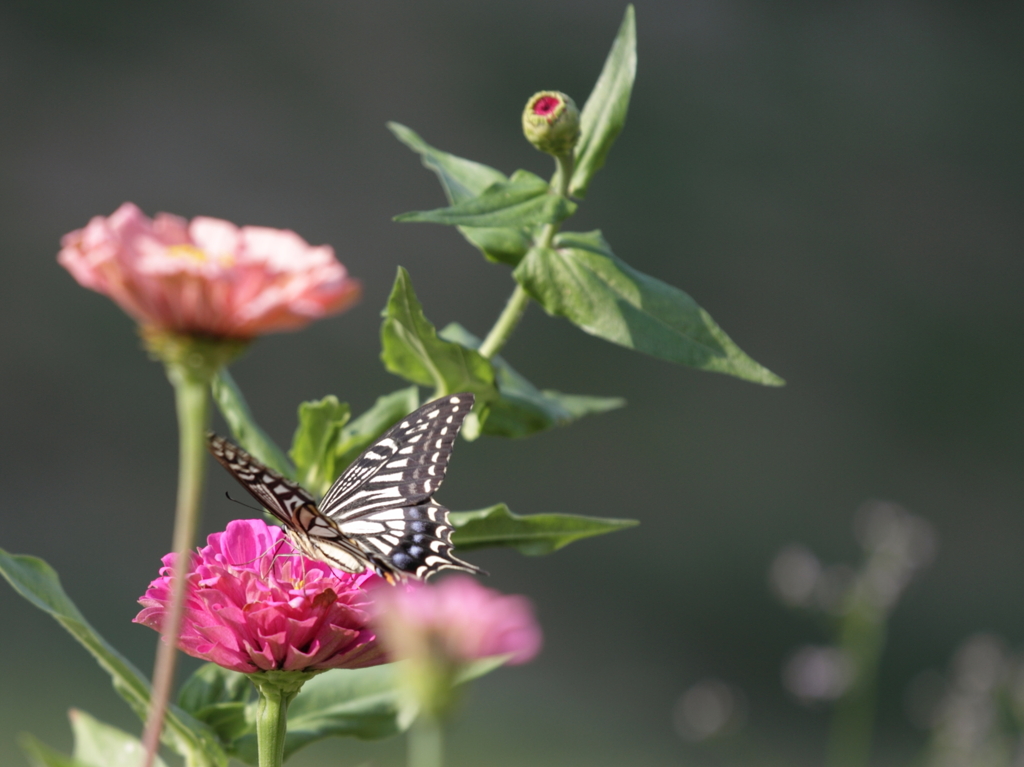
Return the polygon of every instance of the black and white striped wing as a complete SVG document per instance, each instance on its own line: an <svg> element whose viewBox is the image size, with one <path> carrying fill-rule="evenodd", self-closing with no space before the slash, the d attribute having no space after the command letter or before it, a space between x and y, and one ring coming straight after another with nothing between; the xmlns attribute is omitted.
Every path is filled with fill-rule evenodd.
<svg viewBox="0 0 1024 767"><path fill-rule="evenodd" d="M207 432L207 445L211 454L259 503L291 530L300 529L297 516L300 509L307 506L317 507L314 498L298 484L264 465L238 446L212 432Z"/></svg>
<svg viewBox="0 0 1024 767"><path fill-rule="evenodd" d="M474 402L474 394L460 393L427 403L395 425L351 464L333 484L319 504L320 510L344 528L346 522L362 518L376 510L415 506L429 500L442 483L456 437Z"/></svg>
<svg viewBox="0 0 1024 767"><path fill-rule="evenodd" d="M474 402L474 394L460 393L428 403L402 420L365 451L335 482L320 503L320 511L336 523L341 533L355 543L371 557L388 560L396 572L422 579L442 568L480 571L453 556L450 538L453 529L448 521L448 510L434 501L432 496L442 483L456 437Z"/></svg>
<svg viewBox="0 0 1024 767"><path fill-rule="evenodd" d="M304 488L261 463L241 448L216 434L207 432L208 449L214 457L261 505L282 522L289 534L289 538L307 555L349 572L360 572L368 566L377 565L361 549L343 535L332 521L320 513L313 498Z"/></svg>

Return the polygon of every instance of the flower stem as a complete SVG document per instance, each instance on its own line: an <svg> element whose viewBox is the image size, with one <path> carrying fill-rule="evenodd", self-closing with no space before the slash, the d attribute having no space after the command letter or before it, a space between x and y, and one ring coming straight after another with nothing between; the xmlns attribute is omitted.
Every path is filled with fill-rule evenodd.
<svg viewBox="0 0 1024 767"><path fill-rule="evenodd" d="M174 679L178 639L184 607L186 580L191 552L200 518L200 507L205 465L205 435L210 413L208 391L211 373L169 361L166 366L168 376L174 388L179 428L179 477L173 540L173 547L176 557L172 578L172 597L157 651L149 711L143 735L145 754L143 767L151 767L158 747L164 718Z"/></svg>
<svg viewBox="0 0 1024 767"><path fill-rule="evenodd" d="M490 359L504 346L519 323L531 298L522 285L517 283L516 287L498 319L479 348L479 353L485 358ZM571 152L565 155L555 157L557 168L551 182L552 186L558 194L567 197L574 165L574 158ZM560 227L559 223L550 223L545 225L540 234L534 241L534 248L550 248Z"/></svg>
<svg viewBox="0 0 1024 767"><path fill-rule="evenodd" d="M501 349L508 340L521 319L530 299L529 295L521 285L517 283L514 291L508 301L504 310L480 347L479 352L483 357L490 359Z"/></svg>
<svg viewBox="0 0 1024 767"><path fill-rule="evenodd" d="M408 767L442 767L443 759L443 734L440 719L425 713L419 716L413 723L407 735L408 755Z"/></svg>
<svg viewBox="0 0 1024 767"><path fill-rule="evenodd" d="M258 756L258 767L281 767L284 762L287 716L287 710L290 703L298 694L303 684L319 672L307 672L267 671L248 675L259 693L256 716Z"/></svg>
<svg viewBox="0 0 1024 767"><path fill-rule="evenodd" d="M870 762L878 670L886 635L885 614L868 606L855 604L842 618L839 645L852 661L855 671L854 683L837 703L830 723L825 764L829 767L866 767Z"/></svg>

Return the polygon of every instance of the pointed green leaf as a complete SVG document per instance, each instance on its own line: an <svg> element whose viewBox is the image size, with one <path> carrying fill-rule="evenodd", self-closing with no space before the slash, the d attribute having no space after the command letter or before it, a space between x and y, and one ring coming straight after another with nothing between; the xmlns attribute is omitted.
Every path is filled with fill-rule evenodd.
<svg viewBox="0 0 1024 767"><path fill-rule="evenodd" d="M521 516L512 513L505 504L500 503L482 510L465 512L450 512L450 521L455 528L452 538L453 543L459 551L498 546L515 548L525 555L533 556L551 553L577 540L635 526L640 523L634 520L590 517L565 514L540 514Z"/></svg>
<svg viewBox="0 0 1024 767"><path fill-rule="evenodd" d="M96 767L76 760L53 749L43 743L33 736L27 733L22 733L18 739L19 746L25 754L31 767Z"/></svg>
<svg viewBox="0 0 1024 767"><path fill-rule="evenodd" d="M75 739L74 759L81 763L98 767L138 767L144 754L144 749L139 739L117 728L103 723L80 710L72 709L69 714ZM154 767L167 767L157 755L154 759Z"/></svg>
<svg viewBox="0 0 1024 767"><path fill-rule="evenodd" d="M386 125L401 142L421 156L423 165L436 174L450 203L454 204L476 197L493 184L507 181L506 176L494 168L441 151L429 145L417 134L407 127L395 122L390 122Z"/></svg>
<svg viewBox="0 0 1024 767"><path fill-rule="evenodd" d="M337 474L335 470L336 449L342 428L350 419L350 409L347 403L340 403L334 395L328 395L321 400L300 403L298 412L299 424L294 436L290 456L295 463L297 481L317 497L321 497L327 490Z"/></svg>
<svg viewBox="0 0 1024 767"><path fill-rule="evenodd" d="M626 401L621 398L613 398L563 394L552 390L541 391L517 372L499 355L491 358L500 398L491 403L482 426L482 433L495 436L522 437L557 426L564 426L588 414L597 414L624 406ZM468 348L478 349L482 341L456 323L451 323L441 331L440 336Z"/></svg>
<svg viewBox="0 0 1024 767"><path fill-rule="evenodd" d="M294 478L295 471L285 454L259 426L254 419L247 403L236 383L226 368L222 368L215 377L211 385L212 394L220 412L227 423L235 440L256 459L287 477Z"/></svg>
<svg viewBox="0 0 1024 767"><path fill-rule="evenodd" d="M581 133L574 152L575 162L569 193L579 198L585 198L591 178L603 165L611 147L624 125L636 72L636 32L634 7L629 5L600 75L581 113Z"/></svg>
<svg viewBox="0 0 1024 767"><path fill-rule="evenodd" d="M383 315L385 319L382 328L382 359L387 370L412 382L434 387L436 397L466 391L477 394L481 401L489 401L498 395L494 385L494 372L489 362L475 351L438 338L435 327L427 319L417 298L407 271L399 266L395 283Z"/></svg>
<svg viewBox="0 0 1024 767"><path fill-rule="evenodd" d="M0 549L0 572L17 592L35 606L53 617L92 654L102 668L111 676L114 688L129 704L141 719L145 719L149 703L150 683L137 669L92 628L63 590L56 572L44 560L24 555L12 555ZM226 765L227 760L212 731L172 704L168 709L162 736L165 742L178 753L193 758L195 764Z"/></svg>
<svg viewBox="0 0 1024 767"><path fill-rule="evenodd" d="M412 386L378 398L371 408L342 428L335 450L335 470L339 475L372 443L392 426L419 406L419 398L418 387Z"/></svg>
<svg viewBox="0 0 1024 767"><path fill-rule="evenodd" d="M396 664L387 664L364 669L328 671L309 680L288 708L285 759L306 745L331 736L346 736L369 740L389 737L403 730L409 724L402 716L395 669ZM248 764L257 765L257 746L255 733L243 737L236 743L232 756Z"/></svg>
<svg viewBox="0 0 1024 767"><path fill-rule="evenodd" d="M464 684L481 677L505 665L515 654L503 654L501 655L489 656L471 661L462 667L455 676L454 681L456 685Z"/></svg>
<svg viewBox="0 0 1024 767"><path fill-rule="evenodd" d="M563 316L587 332L617 344L666 360L709 371L729 374L748 381L773 386L784 385L782 379L747 356L691 297L682 291L634 269L613 254L599 231L587 233L564 233L556 236L554 249L532 249L514 273L515 278L548 313Z"/></svg>
<svg viewBox="0 0 1024 767"><path fill-rule="evenodd" d="M439 150L429 145L411 129L391 121L387 126L401 142L420 155L424 166L435 172L451 205L477 197L493 184L507 181L506 176L495 169ZM532 244L530 233L524 228L459 227L459 231L489 259L498 262L516 265Z"/></svg>
<svg viewBox="0 0 1024 767"><path fill-rule="evenodd" d="M576 212L576 204L554 192L546 181L531 173L520 169L507 181L493 184L477 197L458 202L447 208L406 213L395 217L396 222L421 222L472 227L528 227L542 224L559 222Z"/></svg>

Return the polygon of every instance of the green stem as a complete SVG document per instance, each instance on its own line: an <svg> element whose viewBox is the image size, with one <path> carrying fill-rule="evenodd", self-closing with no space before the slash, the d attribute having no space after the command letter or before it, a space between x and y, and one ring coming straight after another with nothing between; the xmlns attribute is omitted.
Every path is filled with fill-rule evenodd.
<svg viewBox="0 0 1024 767"><path fill-rule="evenodd" d="M442 767L443 759L443 732L439 718L424 713L414 721L407 735L408 755L408 767Z"/></svg>
<svg viewBox="0 0 1024 767"><path fill-rule="evenodd" d="M863 605L856 605L842 619L839 645L852 661L855 675L852 686L837 703L830 723L825 764L829 767L867 767L870 762L875 707L877 676L886 633L885 616L879 611Z"/></svg>
<svg viewBox="0 0 1024 767"><path fill-rule="evenodd" d="M514 291L508 301L504 310L480 347L479 352L483 357L490 359L503 347L520 321L530 300L529 296L523 287L517 283Z"/></svg>
<svg viewBox="0 0 1024 767"><path fill-rule="evenodd" d="M517 284L503 311L479 348L479 353L489 360L504 346L521 320L531 298L521 285ZM571 152L567 155L555 157L557 168L551 183L557 193L568 198L568 190L574 166L574 158ZM548 223L544 227L534 243L534 247L546 249L552 246L554 238L561 225L557 223Z"/></svg>
<svg viewBox="0 0 1024 767"><path fill-rule="evenodd" d="M298 694L305 682L320 672L284 671L267 671L247 675L258 691L256 721L258 756L258 767L279 767L283 766L287 726L287 712L289 704Z"/></svg>
<svg viewBox="0 0 1024 767"><path fill-rule="evenodd" d="M179 479L172 547L176 557L172 578L171 602L162 628L162 641L158 644L149 711L143 735L143 745L147 754L142 767L151 767L159 742L164 718L173 683L177 652L177 644L184 608L186 580L191 551L199 524L205 464L205 435L210 413L208 391L210 377L184 365L167 362L167 375L174 387L179 427Z"/></svg>

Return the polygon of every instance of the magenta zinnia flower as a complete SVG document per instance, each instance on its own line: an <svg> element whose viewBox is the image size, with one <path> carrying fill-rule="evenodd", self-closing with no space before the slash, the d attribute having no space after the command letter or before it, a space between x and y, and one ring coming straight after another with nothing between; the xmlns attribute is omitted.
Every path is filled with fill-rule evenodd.
<svg viewBox="0 0 1024 767"><path fill-rule="evenodd" d="M534 617L530 602L524 596L503 594L484 587L468 576L450 576L436 585L412 583L405 588L379 588L374 590L375 610L374 622L390 652L398 658L413 657L425 652L442 654L445 662L459 664L486 657L509 655L508 664L520 664L529 661L539 653L542 640L541 631Z"/></svg>
<svg viewBox="0 0 1024 767"><path fill-rule="evenodd" d="M313 247L292 231L250 226L240 227L220 219L199 216L190 221L164 212L149 220L133 203L125 203L109 217L94 217L85 228L64 235L58 260L81 285L109 296L142 325L176 333L246 340L267 332L297 329L314 319L345 310L359 298L360 284L349 276L329 245Z"/></svg>
<svg viewBox="0 0 1024 767"><path fill-rule="evenodd" d="M300 555L287 540L282 530L255 519L232 520L224 532L209 535L208 545L193 554L188 579L185 610L178 645L186 653L244 673L273 670L316 671L337 668L358 668L380 664L386 660L368 624L370 602L367 589L384 582L369 571L358 574L341 573L321 562ZM160 577L152 582L139 602L145 607L133 620L161 632L170 598L175 553L164 555Z"/></svg>

